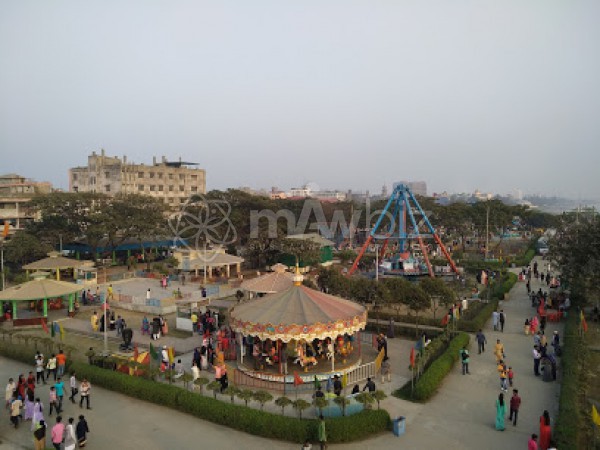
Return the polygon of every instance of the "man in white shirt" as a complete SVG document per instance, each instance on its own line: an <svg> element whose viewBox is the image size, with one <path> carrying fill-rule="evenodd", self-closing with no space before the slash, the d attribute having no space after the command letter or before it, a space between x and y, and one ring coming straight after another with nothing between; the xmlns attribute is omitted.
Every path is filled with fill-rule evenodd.
<svg viewBox="0 0 600 450"><path fill-rule="evenodd" d="M76 376L74 371L71 375L70 379L70 383L71 395L69 398L72 402L72 403L76 403L75 398L78 392Z"/></svg>

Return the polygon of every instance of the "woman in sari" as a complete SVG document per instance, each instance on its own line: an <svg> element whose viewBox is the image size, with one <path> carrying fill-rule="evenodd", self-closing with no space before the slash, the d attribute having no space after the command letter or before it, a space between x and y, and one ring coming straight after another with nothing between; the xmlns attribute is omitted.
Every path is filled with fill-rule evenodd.
<svg viewBox="0 0 600 450"><path fill-rule="evenodd" d="M38 397L37 399L36 397L35 402L33 408L32 428L32 432L36 427L40 422L40 421L44 420L43 411L43 405Z"/></svg>
<svg viewBox="0 0 600 450"><path fill-rule="evenodd" d="M496 430L505 431L505 425L506 405L504 399L504 394L500 393L498 398L496 401L496 420L495 424Z"/></svg>
<svg viewBox="0 0 600 450"><path fill-rule="evenodd" d="M546 410L544 410L543 414L540 418L540 423L539 446L539 450L546 450L549 448L551 436L551 429L549 412Z"/></svg>

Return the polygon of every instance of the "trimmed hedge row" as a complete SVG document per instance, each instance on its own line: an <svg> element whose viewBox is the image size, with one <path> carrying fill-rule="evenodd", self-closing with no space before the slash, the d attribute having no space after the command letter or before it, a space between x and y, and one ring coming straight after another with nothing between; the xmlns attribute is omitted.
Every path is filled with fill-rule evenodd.
<svg viewBox="0 0 600 450"><path fill-rule="evenodd" d="M564 331L564 338L561 364L563 373L560 392L558 417L553 433L558 447L565 450L578 448L580 428L583 421L581 414L579 398L580 394L581 370L580 361L583 342L578 333L579 321L579 315L574 313L568 316Z"/></svg>
<svg viewBox="0 0 600 450"><path fill-rule="evenodd" d="M457 325L459 330L467 332L476 332L483 328L485 324L489 319L493 311L495 311L498 307L498 300L493 298L488 304L481 303L484 305L477 315L471 320L458 320Z"/></svg>
<svg viewBox="0 0 600 450"><path fill-rule="evenodd" d="M255 435L267 438L300 443L308 439L314 441L318 440L317 421L313 419L302 419L274 414L250 408L240 404L233 404L192 392L177 386L131 376L73 360L68 366L68 370L74 370L79 378L85 377L94 385L136 398L193 415L199 418ZM328 442L347 442L365 439L389 429L391 424L389 413L384 410L366 410L354 415L333 419L326 419ZM31 365L34 350L21 345L5 345L3 342L0 346L0 355Z"/></svg>
<svg viewBox="0 0 600 450"><path fill-rule="evenodd" d="M414 391L411 392L411 382L406 383L402 388L394 392L395 396L409 400L424 402L431 398L437 391L446 376L450 371L459 357L459 350L468 345L470 338L468 334L460 332L450 342L446 350L441 356L436 359L416 382L414 387Z"/></svg>

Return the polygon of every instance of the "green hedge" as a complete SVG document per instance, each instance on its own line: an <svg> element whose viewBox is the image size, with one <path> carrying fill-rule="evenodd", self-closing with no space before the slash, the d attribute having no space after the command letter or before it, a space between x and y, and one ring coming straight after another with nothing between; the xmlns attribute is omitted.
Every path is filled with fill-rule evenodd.
<svg viewBox="0 0 600 450"><path fill-rule="evenodd" d="M293 417L283 416L250 408L240 404L233 405L228 402L217 400L209 396L197 394L176 386L127 375L78 362L74 362L71 367L79 377L87 377L93 384L143 400L191 414L199 418L262 437L300 443L308 439L313 441L317 440L317 421L313 419L298 419ZM352 416L326 420L326 424L329 442L345 442L364 439L389 429L391 421L388 412L384 410L368 410Z"/></svg>
<svg viewBox="0 0 600 450"><path fill-rule="evenodd" d="M414 340L417 335L416 327L408 325L399 325L395 324L394 327L395 336L403 336L407 337ZM366 326L366 331L375 332L379 332L387 334L389 327L389 323L380 323L378 328L374 322L368 322ZM439 335L445 331L441 327L438 329L429 329L431 328L424 329L421 327L419 327L419 334L422 334L423 331L426 332L429 338L433 338ZM438 327L441 320L440 318L437 322L438 322Z"/></svg>
<svg viewBox="0 0 600 450"><path fill-rule="evenodd" d="M498 308L498 299L494 299L487 303L482 303L483 306L479 312L473 319L469 320L459 320L457 324L459 330L467 332L476 332L483 328L493 312Z"/></svg>
<svg viewBox="0 0 600 450"><path fill-rule="evenodd" d="M393 313L379 311L375 311L369 310L369 318L375 320L379 319L380 325L384 324L387 325L391 317L395 322L410 323L416 323L416 317L413 315L408 315L400 314L400 315ZM448 308L440 307L437 313L440 317L435 319L424 317L418 317L419 325L423 325L439 327L441 319L446 312Z"/></svg>
<svg viewBox="0 0 600 450"><path fill-rule="evenodd" d="M562 377L559 402L559 413L553 433L557 447L565 450L578 448L579 436L581 429L581 424L584 420L581 415L580 402L580 381L582 376L580 362L584 345L578 333L579 321L578 314L572 312L568 317L564 331L563 348L561 359Z"/></svg>
<svg viewBox="0 0 600 450"><path fill-rule="evenodd" d="M409 400L421 402L427 401L435 394L445 378L452 368L459 357L459 350L468 345L470 338L468 334L460 332L450 342L446 350L442 355L435 360L416 382L414 388L414 392L411 392L411 381L407 382L402 388L394 392L395 396Z"/></svg>

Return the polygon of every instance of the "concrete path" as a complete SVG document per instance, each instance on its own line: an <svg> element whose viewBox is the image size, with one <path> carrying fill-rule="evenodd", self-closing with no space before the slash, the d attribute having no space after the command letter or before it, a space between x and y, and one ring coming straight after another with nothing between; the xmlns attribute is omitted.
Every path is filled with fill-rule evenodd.
<svg viewBox="0 0 600 450"><path fill-rule="evenodd" d="M530 434L539 432L539 417L544 409L549 409L553 421L557 414L559 386L556 382L546 383L533 375L532 350L532 338L523 334L523 321L534 313L526 294L525 284L520 282L511 290L510 299L501 305L508 317L504 333L491 331L491 323L484 329L488 342L485 354L477 355L476 344L471 344L471 375L461 375L460 363L447 378L436 396L428 404L416 404L390 397L381 403L393 417L406 416L406 433L399 438L387 432L363 442L335 445L329 448L360 449L386 449L397 447L416 449L442 448L447 449L490 449L525 448ZM246 450L261 449L298 449L300 445L262 439L203 421L181 413L98 388L94 388L92 400L94 409L86 412L91 431L89 449L123 448L148 450L190 448L201 442L203 447L219 449L239 448L242 444ZM498 337L505 345L508 364L512 366L515 373L515 384L523 400L518 424L515 428L507 422L507 429L503 432L494 430L495 401L500 391L495 359L490 348ZM406 381L409 341L397 338L390 341L388 350L392 361L393 383L379 386L389 393ZM31 448L31 434L26 424L14 431L9 425L8 414L4 412L5 420L0 421L0 449L12 449ZM31 369L26 365L0 357L0 380L4 384L9 377ZM81 411L67 403L64 415L76 417ZM550 335L554 329L562 330L562 324L549 323L546 332ZM40 391L42 400L47 403L47 387L41 386ZM532 289L537 290L541 285L533 280Z"/></svg>

